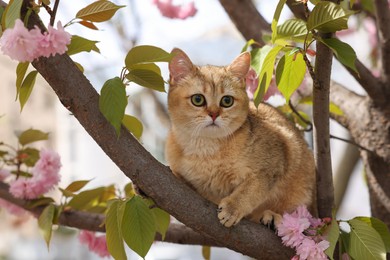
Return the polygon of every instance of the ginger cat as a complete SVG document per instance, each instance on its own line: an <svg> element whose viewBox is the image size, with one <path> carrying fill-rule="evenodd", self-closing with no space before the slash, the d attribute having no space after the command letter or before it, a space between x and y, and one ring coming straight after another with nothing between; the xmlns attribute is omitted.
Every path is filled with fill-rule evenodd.
<svg viewBox="0 0 390 260"><path fill-rule="evenodd" d="M174 56L169 64L170 78L170 86L168 96L168 108L172 126L168 136L166 148L166 157L174 174L183 180L204 197L218 205L218 217L221 223L227 227L237 224L243 217L269 225L273 223L277 226L282 220L281 214L295 210L300 205L311 205L315 189L315 169L313 156L301 134L279 111L268 105L261 103L257 110L249 101L246 91L245 78L250 66L250 54L246 52L237 57L230 65L225 67L210 66L196 67L184 52L175 48L172 52Z"/></svg>

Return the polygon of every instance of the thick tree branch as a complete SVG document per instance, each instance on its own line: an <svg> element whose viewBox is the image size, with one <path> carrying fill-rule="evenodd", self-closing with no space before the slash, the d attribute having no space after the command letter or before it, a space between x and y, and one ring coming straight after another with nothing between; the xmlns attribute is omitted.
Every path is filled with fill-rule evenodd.
<svg viewBox="0 0 390 260"><path fill-rule="evenodd" d="M355 114L357 113L362 116L366 115L365 107L363 103L366 98L355 93L349 90L340 84L336 82L331 82L330 101L337 105L343 112L343 115L332 115L332 118L336 120L340 124L346 128L349 129L358 123L355 119L356 118Z"/></svg>
<svg viewBox="0 0 390 260"><path fill-rule="evenodd" d="M382 58L382 77L385 83L389 85L390 73L390 26L389 28L390 20L390 15L389 4L387 0L375 0L374 2L376 11L377 23L377 27L379 32Z"/></svg>
<svg viewBox="0 0 390 260"><path fill-rule="evenodd" d="M82 211L66 210L61 213L59 220L59 224L65 226L92 231L105 232L105 226L103 225L105 216L102 214L91 213ZM200 245L219 246L213 239L203 236L189 228L181 224L171 223L165 237L164 242L191 245ZM45 206L30 208L27 201L13 197L8 191L9 186L7 184L0 182L0 198L12 203L24 209L32 214L33 216L38 217L42 212ZM157 234L155 241L163 241L161 235Z"/></svg>
<svg viewBox="0 0 390 260"><path fill-rule="evenodd" d="M262 38L263 34L263 31L270 31L270 26L268 22L260 15L255 6L252 0L220 0L221 4L238 30L243 36L247 40L253 39L257 42L263 45L265 44Z"/></svg>
<svg viewBox="0 0 390 260"><path fill-rule="evenodd" d="M332 61L333 54L330 49L319 41L317 41L317 54L315 66L315 75L313 93L313 114L314 156L316 164L317 188L317 198L318 212L320 217L331 217L334 204L334 192L332 174L332 168L330 152L329 119L329 102L330 80ZM326 37L329 35L322 35L322 37Z"/></svg>

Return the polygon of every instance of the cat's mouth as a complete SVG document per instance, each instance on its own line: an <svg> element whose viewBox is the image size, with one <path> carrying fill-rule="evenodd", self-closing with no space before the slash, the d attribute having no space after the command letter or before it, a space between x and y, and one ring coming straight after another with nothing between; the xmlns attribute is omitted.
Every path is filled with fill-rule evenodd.
<svg viewBox="0 0 390 260"><path fill-rule="evenodd" d="M219 125L218 125L214 122L211 123L206 126L206 128L211 127L219 127Z"/></svg>

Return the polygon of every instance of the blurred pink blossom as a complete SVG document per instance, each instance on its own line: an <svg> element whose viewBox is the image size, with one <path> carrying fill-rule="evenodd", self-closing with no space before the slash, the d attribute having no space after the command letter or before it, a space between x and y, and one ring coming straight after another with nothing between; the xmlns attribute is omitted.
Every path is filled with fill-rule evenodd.
<svg viewBox="0 0 390 260"><path fill-rule="evenodd" d="M56 152L49 150L44 149L40 151L40 159L36 163L32 171L32 178L20 177L14 181L10 183L10 187L9 190L12 195L18 198L27 199L34 199L46 193L56 185L59 183L61 177L59 173L61 167L60 156Z"/></svg>
<svg viewBox="0 0 390 260"><path fill-rule="evenodd" d="M30 62L42 56L47 57L58 54L64 54L67 50L67 46L70 42L72 36L64 30L60 22L57 23L57 29L55 29L49 25L48 30L42 34L40 29L37 27L29 31L24 25L22 21L19 19L15 21L15 25L13 29L7 28L0 39L0 47L3 53L7 55L12 59L22 62L28 61Z"/></svg>
<svg viewBox="0 0 390 260"><path fill-rule="evenodd" d="M81 243L87 245L90 251L94 252L100 256L103 257L109 257L110 255L107 248L106 237L105 235L97 236L96 236L95 232L93 232L85 230L81 230L79 235L79 239Z"/></svg>
<svg viewBox="0 0 390 260"><path fill-rule="evenodd" d="M9 175L10 177L10 172L8 170L4 169L0 169L0 181L1 181L5 180Z"/></svg>
<svg viewBox="0 0 390 260"><path fill-rule="evenodd" d="M282 237L283 244L287 246L294 247L298 246L304 240L305 236L303 232L310 227L310 220L306 217L300 216L295 212L292 214L284 214L282 222L278 227L278 235Z"/></svg>
<svg viewBox="0 0 390 260"><path fill-rule="evenodd" d="M15 24L12 29L6 29L0 39L0 46L1 50L4 54L9 56L10 58L21 62L30 61L34 60L36 55L36 50L38 46L38 41L36 41L34 34L31 34L24 25L22 21L19 19L15 21Z"/></svg>
<svg viewBox="0 0 390 260"><path fill-rule="evenodd" d="M0 199L0 208L4 208L5 209L10 213L17 216L22 216L27 213L27 211L20 207L3 199Z"/></svg>
<svg viewBox="0 0 390 260"><path fill-rule="evenodd" d="M153 0L153 4L155 4L158 8L163 16L173 19L186 19L195 15L197 12L194 2L190 2L180 5L174 5L171 0Z"/></svg>
<svg viewBox="0 0 390 260"><path fill-rule="evenodd" d="M311 259L316 260L327 259L324 250L329 247L329 242L325 240L320 231L332 221L328 218L323 220L313 217L307 209L306 206L300 206L293 212L284 214L281 224L278 225L278 234L282 239L283 244L296 249L297 254L296 259L304 260L305 259Z"/></svg>
<svg viewBox="0 0 390 260"><path fill-rule="evenodd" d="M317 244L314 240L307 238L302 241L302 242L297 248L296 250L297 254L301 260L305 259L312 260L326 260L328 259L324 251L325 250L329 247L329 242L325 240L321 241Z"/></svg>

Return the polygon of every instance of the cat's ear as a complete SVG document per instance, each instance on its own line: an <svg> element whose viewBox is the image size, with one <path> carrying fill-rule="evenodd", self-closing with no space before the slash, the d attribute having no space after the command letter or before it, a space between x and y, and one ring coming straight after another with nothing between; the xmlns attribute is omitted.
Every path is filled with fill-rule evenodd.
<svg viewBox="0 0 390 260"><path fill-rule="evenodd" d="M177 48L174 48L171 53L173 56L170 62L169 61L170 82L171 84L177 82L181 79L194 72L195 67L187 55L181 50Z"/></svg>
<svg viewBox="0 0 390 260"><path fill-rule="evenodd" d="M251 58L250 53L248 52L244 52L234 59L232 63L228 66L228 72L229 70L231 74L239 78L244 79L246 76L250 68Z"/></svg>

